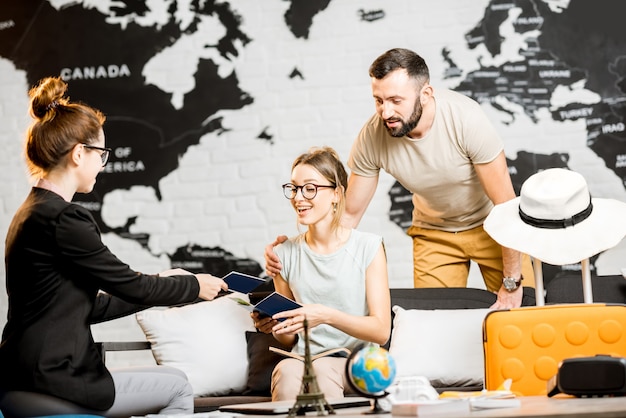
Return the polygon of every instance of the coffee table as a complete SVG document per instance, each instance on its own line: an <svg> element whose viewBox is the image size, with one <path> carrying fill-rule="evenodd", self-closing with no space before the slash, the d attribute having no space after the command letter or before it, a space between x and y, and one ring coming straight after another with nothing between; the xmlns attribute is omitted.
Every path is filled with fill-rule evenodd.
<svg viewBox="0 0 626 418"><path fill-rule="evenodd" d="M475 410L465 413L425 415L440 418L477 418L481 417L490 418L608 418L626 418L626 397L588 398L577 398L558 395L552 398L544 396L536 396L520 397L521 403L521 408L506 408ZM369 410L368 406L355 408L337 409L335 416L342 418L393 418L397 417L390 414L363 414ZM245 417L284 418L287 415L250 415L246 414ZM311 417L318 416L316 412L308 412L305 417Z"/></svg>
<svg viewBox="0 0 626 418"><path fill-rule="evenodd" d="M436 418L458 418L487 417L494 418L498 417L507 418L553 418L557 417L566 418L611 418L626 417L626 397L598 398L578 398L563 396L551 398L544 396L531 396L527 397L520 397L521 408L505 408L478 410L474 410L464 414L438 414ZM339 412L340 416L347 413L354 417L359 416L363 418L363 414L348 410ZM392 418L391 414L385 415Z"/></svg>

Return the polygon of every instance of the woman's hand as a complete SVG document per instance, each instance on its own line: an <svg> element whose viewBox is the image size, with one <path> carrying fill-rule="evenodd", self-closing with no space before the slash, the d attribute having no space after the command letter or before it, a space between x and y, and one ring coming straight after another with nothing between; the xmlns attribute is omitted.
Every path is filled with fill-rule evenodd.
<svg viewBox="0 0 626 418"><path fill-rule="evenodd" d="M197 279L200 286L200 289L198 297L205 300L213 300L222 290L226 291L228 288L227 284L220 278L213 276L209 274L195 274L196 279Z"/></svg>
<svg viewBox="0 0 626 418"><path fill-rule="evenodd" d="M276 325L273 326L272 330L275 334L279 335L283 334L288 335L293 335L305 330L304 329L304 320L307 319L308 328L310 329L316 326L327 322L328 313L331 308L318 304L308 304L300 308L293 310L280 312L274 315L273 319L278 321ZM286 318L282 321L279 321L281 318Z"/></svg>
<svg viewBox="0 0 626 418"><path fill-rule="evenodd" d="M268 334L272 333L272 328L279 322L267 316L261 318L258 312L251 312L250 315L254 323L255 328L259 331Z"/></svg>

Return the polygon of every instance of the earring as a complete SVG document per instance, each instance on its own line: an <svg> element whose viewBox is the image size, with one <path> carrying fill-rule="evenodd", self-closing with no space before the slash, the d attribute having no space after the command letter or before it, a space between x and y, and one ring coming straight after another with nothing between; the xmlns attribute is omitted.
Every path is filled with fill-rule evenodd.
<svg viewBox="0 0 626 418"><path fill-rule="evenodd" d="M335 202L333 202L333 213L336 213L337 211L337 203Z"/></svg>

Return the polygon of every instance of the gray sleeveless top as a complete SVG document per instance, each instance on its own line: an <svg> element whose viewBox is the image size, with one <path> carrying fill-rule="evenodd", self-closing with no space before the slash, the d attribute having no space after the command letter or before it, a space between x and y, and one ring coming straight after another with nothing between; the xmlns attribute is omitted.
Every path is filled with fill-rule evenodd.
<svg viewBox="0 0 626 418"><path fill-rule="evenodd" d="M280 259L283 266L281 275L288 283L296 301L303 304L322 304L353 315L360 316L368 315L365 281L367 268L374 258L382 242L382 237L374 234L363 232L353 229L350 237L346 244L336 252L329 254L315 254L306 243L304 233L290 239L274 248L276 253ZM312 355L334 348L343 347L354 349L361 341L327 324L323 324L313 328L309 328L310 348ZM304 355L304 342L302 334L292 351Z"/></svg>

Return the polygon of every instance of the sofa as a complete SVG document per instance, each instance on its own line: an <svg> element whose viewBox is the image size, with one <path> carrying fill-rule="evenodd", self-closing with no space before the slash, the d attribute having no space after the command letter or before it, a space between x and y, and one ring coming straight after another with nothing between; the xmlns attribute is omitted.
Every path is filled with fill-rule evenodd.
<svg viewBox="0 0 626 418"><path fill-rule="evenodd" d="M278 346L278 342L271 336L255 331L248 311L239 306L236 299L248 296L234 293L210 302L201 302L181 307L147 310L136 314L137 320L146 337L147 342L121 343L103 342L104 351L150 348L157 363L177 367L185 372L194 388L196 412L208 412L227 404L270 401L270 377L273 366L284 357L267 350L270 345ZM392 335L386 345L397 363L400 377L416 374L427 376L437 390L476 390L482 388L482 356L481 333L482 319L496 298L495 294L481 289L466 288L422 289L390 289L393 321ZM525 287L523 305L535 305L534 289ZM272 289L250 295L253 301ZM469 338L471 343L459 340ZM468 347L474 348L468 355ZM433 361L434 356L441 359Z"/></svg>

